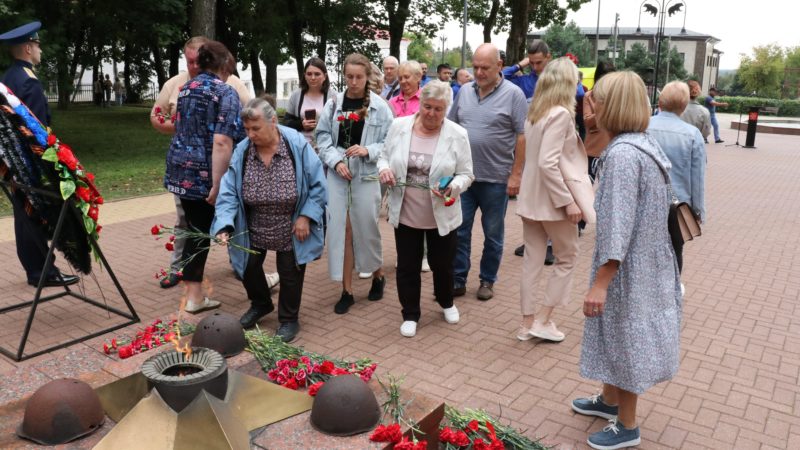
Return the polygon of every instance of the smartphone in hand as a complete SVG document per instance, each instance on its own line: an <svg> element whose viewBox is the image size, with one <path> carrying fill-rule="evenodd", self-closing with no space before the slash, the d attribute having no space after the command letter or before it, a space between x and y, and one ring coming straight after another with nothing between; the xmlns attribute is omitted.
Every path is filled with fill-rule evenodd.
<svg viewBox="0 0 800 450"><path fill-rule="evenodd" d="M305 110L304 114L306 120L316 120L316 110L310 109L312 110Z"/></svg>

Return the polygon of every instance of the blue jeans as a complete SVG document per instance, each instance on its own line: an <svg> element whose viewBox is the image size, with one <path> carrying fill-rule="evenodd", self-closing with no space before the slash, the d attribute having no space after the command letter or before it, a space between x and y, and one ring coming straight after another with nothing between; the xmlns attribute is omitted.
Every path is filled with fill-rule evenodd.
<svg viewBox="0 0 800 450"><path fill-rule="evenodd" d="M711 114L710 117L711 124L712 124L715 141L719 141L720 140L719 129L719 124L717 118L715 114Z"/></svg>
<svg viewBox="0 0 800 450"><path fill-rule="evenodd" d="M484 182L474 182L469 189L461 194L461 202L463 221L457 231L458 239L456 254L453 265L454 273L454 287L465 287L470 267L471 241L471 234L476 211L479 207L482 213L481 222L484 234L484 244L480 264L480 280L490 283L496 282L503 251L504 231L504 220L508 201L507 188L506 184Z"/></svg>

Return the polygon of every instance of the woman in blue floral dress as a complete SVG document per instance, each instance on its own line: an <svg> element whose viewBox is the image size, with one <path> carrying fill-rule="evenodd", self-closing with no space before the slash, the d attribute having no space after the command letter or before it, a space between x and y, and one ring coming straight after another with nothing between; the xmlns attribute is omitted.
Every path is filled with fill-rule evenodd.
<svg viewBox="0 0 800 450"><path fill-rule="evenodd" d="M668 189L670 162L654 139L645 132L649 122L649 104L644 84L636 73L626 71L606 75L594 89L598 125L614 137L601 156L598 190L595 203L597 214L597 239L593 258L591 286L584 303L585 324L580 365L581 376L603 382L602 394L574 400L572 406L577 413L610 419L610 425L588 437L589 446L599 449L616 449L640 444L640 435L636 420L637 397L657 383L671 379L678 370L681 312L682 302L679 285L679 272L667 228L670 197Z"/></svg>

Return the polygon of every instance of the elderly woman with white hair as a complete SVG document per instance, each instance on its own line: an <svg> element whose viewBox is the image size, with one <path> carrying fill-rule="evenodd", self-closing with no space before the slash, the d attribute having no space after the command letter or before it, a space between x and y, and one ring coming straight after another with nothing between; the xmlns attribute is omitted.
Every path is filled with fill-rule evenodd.
<svg viewBox="0 0 800 450"><path fill-rule="evenodd" d="M446 321L452 324L459 322L459 312L453 302L453 264L457 242L457 229L462 220L459 196L473 181L471 150L466 130L445 117L450 101L450 87L445 83L433 80L420 91L420 110L413 115L396 119L389 130L378 164L380 182L392 187L389 196L389 223L394 227L397 256L397 284L403 319L400 331L403 336L412 337L416 334L417 324L420 318L421 270L424 242L429 247L428 260L433 273L434 297L441 307Z"/></svg>
<svg viewBox="0 0 800 450"><path fill-rule="evenodd" d="M674 196L678 201L688 203L699 218L703 220L705 216L704 194L706 163L706 152L702 134L698 129L682 120L681 115L686 109L690 99L690 90L687 84L681 81L674 81L665 85L659 98L660 113L651 119L647 130L659 145L672 164L669 175ZM683 239L677 235L671 235L679 270L683 269ZM673 227L677 227L677 215L671 210L669 219Z"/></svg>
<svg viewBox="0 0 800 450"><path fill-rule="evenodd" d="M240 114L247 137L238 144L231 158L230 165L222 179L211 232L226 243L230 239L242 247L254 250L256 255L240 251L231 251L231 261L235 271L241 278L252 305L239 321L244 328L253 327L261 318L275 309L263 269L267 251L274 251L280 280L278 311L279 326L276 335L286 342L292 341L301 328L298 321L306 264L321 256L324 247L323 216L327 200L326 185L321 162L304 136L293 129L279 125L274 108L264 98L256 98L246 104Z"/></svg>

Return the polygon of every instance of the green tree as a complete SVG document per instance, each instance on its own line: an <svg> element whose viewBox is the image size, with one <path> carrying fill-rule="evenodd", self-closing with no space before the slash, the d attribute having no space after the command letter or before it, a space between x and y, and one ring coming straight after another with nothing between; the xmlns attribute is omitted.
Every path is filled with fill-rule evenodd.
<svg viewBox="0 0 800 450"><path fill-rule="evenodd" d="M754 47L752 56L746 55L742 55L738 74L747 92L753 93L759 97L772 98L779 98L784 74L784 58L783 49L776 44L770 44L768 45Z"/></svg>
<svg viewBox="0 0 800 450"><path fill-rule="evenodd" d="M800 97L800 46L786 49L785 68L785 75L782 94L784 98L796 98Z"/></svg>
<svg viewBox="0 0 800 450"><path fill-rule="evenodd" d="M419 62L424 62L430 65L434 63L434 55L435 51L431 40L423 34L411 33L406 33L405 37L412 41L409 45L407 50L408 56L408 60L415 60Z"/></svg>
<svg viewBox="0 0 800 450"><path fill-rule="evenodd" d="M624 56L624 58L618 60L617 69L623 69L623 68L637 72L648 86L652 85L654 80L655 62L655 54L650 52L642 43L636 43L631 48ZM688 74L684 66L682 58L676 47L671 47L668 52L669 41L665 41L661 43L661 60L660 60L658 81L659 87L663 87L667 82L675 80L687 80Z"/></svg>
<svg viewBox="0 0 800 450"><path fill-rule="evenodd" d="M588 66L593 64L593 48L590 42L582 32L575 22L572 21L566 25L554 24L549 27L543 36L543 40L547 43L554 57L559 57L564 56L568 53L575 55L578 59L580 66Z"/></svg>

